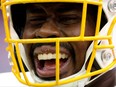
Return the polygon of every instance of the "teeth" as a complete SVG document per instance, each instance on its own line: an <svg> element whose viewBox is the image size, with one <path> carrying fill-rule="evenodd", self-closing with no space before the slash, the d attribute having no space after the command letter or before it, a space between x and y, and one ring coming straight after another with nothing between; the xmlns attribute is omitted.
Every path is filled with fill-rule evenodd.
<svg viewBox="0 0 116 87"><path fill-rule="evenodd" d="M46 54L45 53L43 54L38 54L38 60L45 60L56 59L56 54L54 53L55 54L50 53ZM68 55L64 54L65 53L61 54L60 52L60 60L62 58L63 59L68 58Z"/></svg>

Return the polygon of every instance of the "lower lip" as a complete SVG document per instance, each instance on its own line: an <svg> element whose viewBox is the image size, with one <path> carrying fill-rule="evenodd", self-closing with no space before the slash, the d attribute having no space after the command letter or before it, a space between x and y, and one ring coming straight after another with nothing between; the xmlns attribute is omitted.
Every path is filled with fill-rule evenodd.
<svg viewBox="0 0 116 87"><path fill-rule="evenodd" d="M42 70L36 67L37 68L36 71L39 77L44 78L53 77L57 76L55 75L56 69L46 70L47 69L43 70ZM63 64L64 65L60 67L60 73L58 74L62 75L69 71L69 67L68 67L70 63L70 59L72 58L68 58L68 60Z"/></svg>

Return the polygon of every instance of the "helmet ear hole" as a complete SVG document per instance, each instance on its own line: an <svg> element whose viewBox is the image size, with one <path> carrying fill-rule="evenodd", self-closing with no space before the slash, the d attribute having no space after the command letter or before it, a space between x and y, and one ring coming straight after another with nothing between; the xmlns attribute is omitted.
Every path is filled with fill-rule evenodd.
<svg viewBox="0 0 116 87"><path fill-rule="evenodd" d="M11 18L13 26L17 33L20 38L21 36L22 29L21 31L22 28L23 30L24 25L25 27L26 15L26 7L25 9L26 6L22 4L15 4L17 5L12 5L11 8Z"/></svg>

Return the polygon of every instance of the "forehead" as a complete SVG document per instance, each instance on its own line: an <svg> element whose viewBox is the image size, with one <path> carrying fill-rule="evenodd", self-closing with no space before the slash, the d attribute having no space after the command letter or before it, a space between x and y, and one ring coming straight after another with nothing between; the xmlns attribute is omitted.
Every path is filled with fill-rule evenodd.
<svg viewBox="0 0 116 87"><path fill-rule="evenodd" d="M82 4L76 3L45 3L37 4L39 3L34 3L32 4L27 4L27 10L31 10L29 11L33 10L38 11L36 10L41 10L42 9L48 11L46 10L51 11L63 12L61 11L65 12L63 11L77 10L82 10Z"/></svg>

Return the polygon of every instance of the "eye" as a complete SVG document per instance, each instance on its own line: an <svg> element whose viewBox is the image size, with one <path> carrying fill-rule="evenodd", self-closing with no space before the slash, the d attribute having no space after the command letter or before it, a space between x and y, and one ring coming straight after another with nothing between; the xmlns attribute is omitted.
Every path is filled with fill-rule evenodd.
<svg viewBox="0 0 116 87"><path fill-rule="evenodd" d="M76 23L80 23L81 21L81 17L80 17L76 15L61 15L63 16L59 16L57 20L58 20L58 23L65 25L75 24Z"/></svg>
<svg viewBox="0 0 116 87"><path fill-rule="evenodd" d="M38 17L39 16L35 17L37 16L29 18L29 22L28 20L29 24L31 24L33 26L38 26L36 27L41 26L46 22L47 18L45 17L40 16Z"/></svg>

